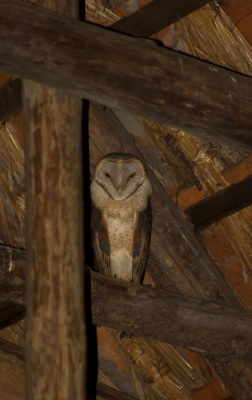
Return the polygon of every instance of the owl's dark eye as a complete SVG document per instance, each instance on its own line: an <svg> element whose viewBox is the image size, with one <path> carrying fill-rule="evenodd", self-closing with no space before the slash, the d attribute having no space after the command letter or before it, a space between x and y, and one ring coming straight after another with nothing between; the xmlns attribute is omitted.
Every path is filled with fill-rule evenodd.
<svg viewBox="0 0 252 400"><path fill-rule="evenodd" d="M135 175L135 173L132 173L130 176L130 178L133 178Z"/></svg>
<svg viewBox="0 0 252 400"><path fill-rule="evenodd" d="M106 177L110 177L111 176L107 173L105 173Z"/></svg>

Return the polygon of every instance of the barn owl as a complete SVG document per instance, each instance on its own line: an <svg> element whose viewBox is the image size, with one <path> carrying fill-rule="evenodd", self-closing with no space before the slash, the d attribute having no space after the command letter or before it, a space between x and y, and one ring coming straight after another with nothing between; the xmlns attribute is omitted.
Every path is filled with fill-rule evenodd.
<svg viewBox="0 0 252 400"><path fill-rule="evenodd" d="M130 154L120 153L111 153L102 157L97 164L94 172L94 176L91 185L92 215L91 221L92 229L92 240L96 265L96 269L106 275L112 276L121 279L141 283L143 276L148 254L151 234L151 206L150 199L152 192L151 184L148 178L144 164L138 157Z"/></svg>

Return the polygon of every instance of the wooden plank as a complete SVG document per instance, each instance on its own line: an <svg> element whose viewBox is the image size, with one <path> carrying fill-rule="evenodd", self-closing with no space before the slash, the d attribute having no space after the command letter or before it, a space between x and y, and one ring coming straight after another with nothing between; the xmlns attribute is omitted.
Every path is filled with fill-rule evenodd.
<svg viewBox="0 0 252 400"><path fill-rule="evenodd" d="M25 400L25 373L24 350L17 346L0 339L0 378L1 400ZM97 382L96 392L97 390L97 396L90 393L88 395L88 400L94 400L92 399L101 400L135 400L134 398Z"/></svg>
<svg viewBox="0 0 252 400"><path fill-rule="evenodd" d="M27 330L26 345L27 399L67 400L71 399L82 400L86 399L86 346L84 320L83 281L83 239L82 228L83 222L81 140L81 99L71 97L61 91L23 80L23 97L25 128L25 144L27 199L26 240L27 252ZM78 19L78 0L46 2L38 0L37 4L51 7L59 13L63 12ZM23 5L37 10L41 13L48 11L23 3Z"/></svg>
<svg viewBox="0 0 252 400"><path fill-rule="evenodd" d="M149 37L182 18L209 3L209 0L185 0L181 1L173 0L153 0L141 7L134 13L113 23L109 28L121 32L127 32L134 36L145 37Z"/></svg>
<svg viewBox="0 0 252 400"><path fill-rule="evenodd" d="M196 230L201 230L212 224L221 220L235 213L252 204L252 176L249 176L241 182L232 185L192 205L183 211L189 216L189 217Z"/></svg>
<svg viewBox="0 0 252 400"><path fill-rule="evenodd" d="M56 87L74 95L86 98L117 109L124 109L131 113L155 120L203 137L245 150L252 150L251 122L252 104L251 78L221 68L213 65L161 47L154 42L127 36L96 26L71 19L25 3L18 0L0 0L0 68L23 77Z"/></svg>

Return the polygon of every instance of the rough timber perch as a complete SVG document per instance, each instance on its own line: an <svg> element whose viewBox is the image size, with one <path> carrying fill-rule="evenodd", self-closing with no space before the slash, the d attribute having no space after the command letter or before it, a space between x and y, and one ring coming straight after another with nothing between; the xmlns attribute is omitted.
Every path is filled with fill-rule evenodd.
<svg viewBox="0 0 252 400"><path fill-rule="evenodd" d="M100 27L74 20L17 0L10 1L0 0L0 68L23 77L64 90L70 94L86 98L114 108L124 109L131 113L171 125L179 129L236 147L247 151L252 150L252 118L252 95L251 86L252 78L247 77L163 48L148 40L129 37Z"/></svg>
<svg viewBox="0 0 252 400"><path fill-rule="evenodd" d="M202 299L195 299L168 292L163 290L150 288L105 276L99 273L91 272L91 288L92 320L95 325L101 325L122 331L126 333L150 338L186 347L194 348L219 359L226 359L240 362L251 366L252 352L249 347L252 340L252 314L223 304ZM24 276L20 273L24 267L23 261L25 252L15 254L15 264L11 275L12 279L8 278L8 265L4 264L0 270L1 282L3 286L7 283L9 288L3 300L11 299L15 305L13 294L16 290L15 281L15 269L19 276ZM25 281L20 279L19 292L17 303L25 306L24 286ZM5 254L5 250L0 249L0 255Z"/></svg>

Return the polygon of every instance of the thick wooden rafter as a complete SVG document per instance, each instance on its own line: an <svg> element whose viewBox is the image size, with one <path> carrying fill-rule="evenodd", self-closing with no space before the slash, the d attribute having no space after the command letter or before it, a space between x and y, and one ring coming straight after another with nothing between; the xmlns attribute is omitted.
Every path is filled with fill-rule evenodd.
<svg viewBox="0 0 252 400"><path fill-rule="evenodd" d="M209 139L222 142L247 151L252 150L252 124L251 115L252 111L251 78L224 69L161 47L154 42L130 37L96 26L80 22L17 0L10 1L0 0L0 69L64 90L70 94L86 98L117 109L124 109L131 113L143 116Z"/></svg>
<svg viewBox="0 0 252 400"><path fill-rule="evenodd" d="M91 288L92 310L92 319L95 324L109 327L126 333L158 340L204 352L218 359L226 359L240 362L252 366L250 345L252 338L252 313L229 307L220 303L199 299L187 298L183 296L157 289L150 288L119 280L96 273L92 273Z"/></svg>
<svg viewBox="0 0 252 400"><path fill-rule="evenodd" d="M134 36L149 37L173 23L205 5L211 1L207 0L185 0L181 1L173 0L152 0L144 6L139 8L135 13L127 17L120 19L110 26L110 28L119 32L127 32Z"/></svg>
<svg viewBox="0 0 252 400"><path fill-rule="evenodd" d="M232 185L192 205L185 210L185 212L189 217L196 230L201 230L215 222L217 222L224 218L249 206L252 204L252 176L249 176L241 182Z"/></svg>
<svg viewBox="0 0 252 400"><path fill-rule="evenodd" d="M226 359L241 362L247 365L251 365L252 355L249 344L252 339L252 314L248 312L218 303L201 299L187 298L177 294L158 289L151 288L119 280L93 272L91 272L91 287L92 319L94 324L105 326L133 335L145 337L199 350L218 359ZM22 281L23 293L17 304L25 304L24 290L25 282ZM1 280L3 284L9 279L6 273ZM18 259L16 261L17 271L20 271ZM11 296L11 284L8 295ZM14 292L16 287L12 282Z"/></svg>
<svg viewBox="0 0 252 400"><path fill-rule="evenodd" d="M23 97L26 171L26 236L27 258L26 281L27 294L26 335L26 354L27 400L53 399L67 400L71 399L86 400L86 337L84 305L83 238L82 166L81 145L82 102L80 98L73 97L57 89L45 86L29 80L23 80ZM45 0L30 0L36 3L72 17L72 21L79 16L79 0L56 0L49 2ZM23 2L24 5L45 12L43 9Z"/></svg>

